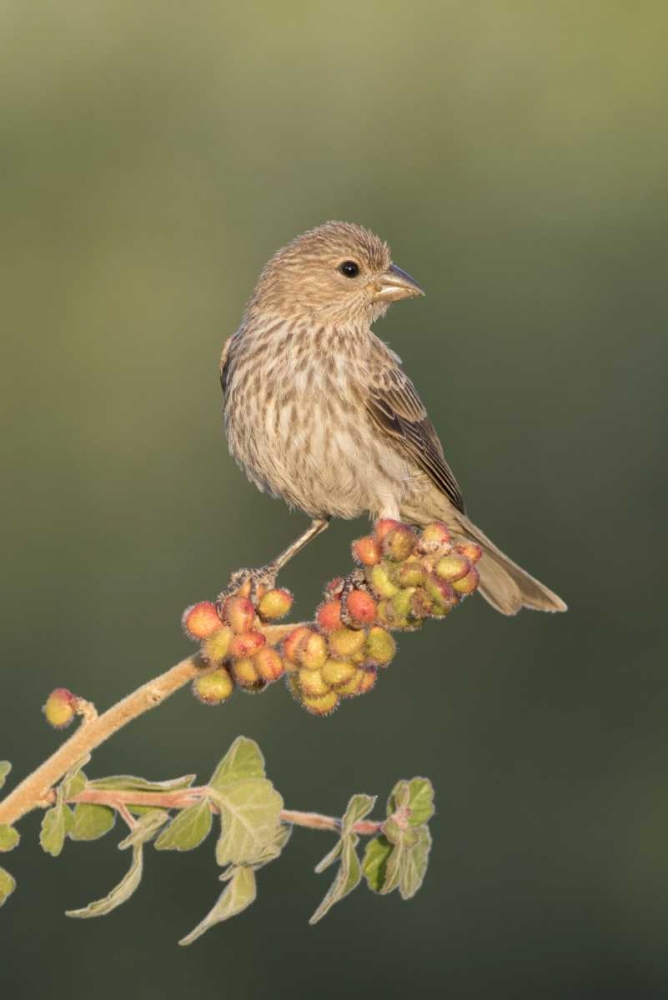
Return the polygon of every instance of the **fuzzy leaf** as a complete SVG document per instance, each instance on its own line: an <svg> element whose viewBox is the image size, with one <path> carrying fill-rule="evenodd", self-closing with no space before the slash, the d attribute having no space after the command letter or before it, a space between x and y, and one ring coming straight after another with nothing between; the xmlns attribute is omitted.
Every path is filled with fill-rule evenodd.
<svg viewBox="0 0 668 1000"><path fill-rule="evenodd" d="M341 841L342 847L340 864L334 881L320 905L308 922L313 925L323 918L333 905L341 900L357 887L361 879L361 866L355 849L358 838L354 834L346 837Z"/></svg>
<svg viewBox="0 0 668 1000"><path fill-rule="evenodd" d="M227 753L218 764L209 782L209 786L217 790L221 790L227 785L232 782L250 778L265 778L264 758L256 742L244 737L238 737L233 743Z"/></svg>
<svg viewBox="0 0 668 1000"><path fill-rule="evenodd" d="M314 869L317 875L323 872L333 864L340 860L344 847L344 839L340 838L329 852L321 860Z"/></svg>
<svg viewBox="0 0 668 1000"><path fill-rule="evenodd" d="M426 823L433 817L435 810L433 802L434 798L434 790L431 781L425 778L415 777L409 783L409 789L408 808L410 812L408 823L412 826L418 826Z"/></svg>
<svg viewBox="0 0 668 1000"><path fill-rule="evenodd" d="M0 853L8 852L14 849L18 844L20 840L20 836L17 830L12 826L5 824L0 824Z"/></svg>
<svg viewBox="0 0 668 1000"><path fill-rule="evenodd" d="M410 796L410 789L409 782L405 780L401 780L394 785L387 802L387 816L390 817L396 812L407 807Z"/></svg>
<svg viewBox="0 0 668 1000"><path fill-rule="evenodd" d="M251 867L242 866L234 869L228 882L217 902L207 916L184 938L178 943L184 946L190 945L213 926L234 916L241 912L254 902L257 893L255 872Z"/></svg>
<svg viewBox="0 0 668 1000"><path fill-rule="evenodd" d="M94 902L82 909L66 911L67 916L77 918L90 918L105 915L113 910L129 899L140 883L143 870L143 852L141 843L133 846L133 854L131 867L119 884L104 898Z"/></svg>
<svg viewBox="0 0 668 1000"><path fill-rule="evenodd" d="M12 875L4 869L0 867L0 907L5 903L8 898L16 888L16 882Z"/></svg>
<svg viewBox="0 0 668 1000"><path fill-rule="evenodd" d="M130 775L117 775L94 780L88 782L88 787L96 789L157 792L165 792L183 790L190 787L197 776L192 774L160 782L154 782L143 778Z"/></svg>
<svg viewBox="0 0 668 1000"><path fill-rule="evenodd" d="M65 774L58 790L63 799L67 800L75 796L86 787L87 779L82 769L91 759L91 755L87 754L77 761Z"/></svg>
<svg viewBox="0 0 668 1000"><path fill-rule="evenodd" d="M11 771L12 767L9 761L2 760L0 763L0 787L1 789L4 785L7 777Z"/></svg>
<svg viewBox="0 0 668 1000"><path fill-rule="evenodd" d="M348 833L352 831L352 827L358 822L366 818L373 809L376 802L376 797L363 794L356 794L350 800L342 820L342 831L344 836Z"/></svg>
<svg viewBox="0 0 668 1000"><path fill-rule="evenodd" d="M278 858L290 838L292 831L292 825L280 823L277 828L274 837L267 846L260 854L253 865L256 870L266 864Z"/></svg>
<svg viewBox="0 0 668 1000"><path fill-rule="evenodd" d="M363 872L370 889L375 892L381 892L385 881L385 873L387 861L393 849L393 845L389 842L385 836L381 835L367 842L363 863Z"/></svg>
<svg viewBox="0 0 668 1000"><path fill-rule="evenodd" d="M417 844L405 852L401 867L399 887L401 897L406 900L414 896L422 885L428 865L428 858L432 842L431 835L428 826L422 826L419 831L419 838Z"/></svg>
<svg viewBox="0 0 668 1000"><path fill-rule="evenodd" d="M122 850L147 843L154 836L158 829L166 823L169 819L170 815L168 811L164 809L154 807L146 812L141 818L136 825L122 841L118 844L118 848Z"/></svg>
<svg viewBox="0 0 668 1000"><path fill-rule="evenodd" d="M181 811L170 824L160 835L154 845L157 850L170 850L187 851L198 847L209 834L212 824L212 816L210 804L207 798Z"/></svg>
<svg viewBox="0 0 668 1000"><path fill-rule="evenodd" d="M73 827L74 818L70 809L62 801L46 812L42 820L40 836L40 845L44 851L54 857L58 857L63 848L65 839Z"/></svg>
<svg viewBox="0 0 668 1000"><path fill-rule="evenodd" d="M69 834L71 841L93 841L103 836L114 827L116 818L114 810L106 806L86 803L76 803L74 810L74 822Z"/></svg>
<svg viewBox="0 0 668 1000"><path fill-rule="evenodd" d="M216 847L216 861L222 866L229 864L242 865L258 862L275 838L284 800L267 779L254 777L224 785L222 790L213 797L221 812L222 832Z"/></svg>

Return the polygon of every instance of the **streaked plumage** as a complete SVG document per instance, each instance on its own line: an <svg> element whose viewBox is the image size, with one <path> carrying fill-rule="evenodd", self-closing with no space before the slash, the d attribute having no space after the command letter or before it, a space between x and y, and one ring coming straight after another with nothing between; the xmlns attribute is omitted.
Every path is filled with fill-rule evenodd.
<svg viewBox="0 0 668 1000"><path fill-rule="evenodd" d="M333 516L351 519L367 512L372 518L391 517L422 525L440 518L460 537L474 538L486 550L480 565L482 594L500 611L511 615L524 606L550 610L566 610L559 598L509 560L466 517L460 489L444 457L439 438L414 387L396 355L371 332L371 324L384 313L392 301L422 293L410 277L392 264L389 247L362 226L332 222L303 234L276 254L264 268L237 332L226 343L221 361L221 378L225 396L225 426L231 452L256 485L321 521ZM360 269L355 276L340 272L351 263Z"/></svg>

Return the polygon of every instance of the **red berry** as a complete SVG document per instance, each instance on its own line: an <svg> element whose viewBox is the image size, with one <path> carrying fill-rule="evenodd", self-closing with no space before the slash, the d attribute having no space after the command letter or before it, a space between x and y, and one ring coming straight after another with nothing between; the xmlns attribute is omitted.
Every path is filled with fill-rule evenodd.
<svg viewBox="0 0 668 1000"><path fill-rule="evenodd" d="M222 616L225 620L233 629L237 633L243 633L249 631L253 624L255 617L255 607L249 598L235 595L226 599L223 604L222 609Z"/></svg>
<svg viewBox="0 0 668 1000"><path fill-rule="evenodd" d="M383 519L380 519L375 523L374 528L376 539L381 543L387 534L395 528L401 525L399 521L387 518Z"/></svg>
<svg viewBox="0 0 668 1000"><path fill-rule="evenodd" d="M481 546L476 543L469 540L458 543L455 547L455 551L466 557L471 563L475 564L482 558L483 550Z"/></svg>
<svg viewBox="0 0 668 1000"><path fill-rule="evenodd" d="M381 558L381 551L379 543L373 536L365 536L352 542L352 551L354 559L361 564L367 566L372 566L378 563Z"/></svg>
<svg viewBox="0 0 668 1000"><path fill-rule="evenodd" d="M285 672L285 667L282 659L277 650L267 644L254 655L253 660L256 669L261 679L268 682L272 682L278 680Z"/></svg>
<svg viewBox="0 0 668 1000"><path fill-rule="evenodd" d="M341 628L343 624L341 618L342 603L340 599L332 599L321 604L317 609L316 618L318 624L323 631L328 632Z"/></svg>
<svg viewBox="0 0 668 1000"><path fill-rule="evenodd" d="M251 631L238 634L234 636L230 644L229 652L231 657L235 659L239 659L252 656L266 644L266 638L263 633L256 631Z"/></svg>
<svg viewBox="0 0 668 1000"><path fill-rule="evenodd" d="M352 624L361 627L372 624L375 620L376 614L376 603L373 598L367 591L359 590L353 590L347 594L345 605L347 614L352 619Z"/></svg>

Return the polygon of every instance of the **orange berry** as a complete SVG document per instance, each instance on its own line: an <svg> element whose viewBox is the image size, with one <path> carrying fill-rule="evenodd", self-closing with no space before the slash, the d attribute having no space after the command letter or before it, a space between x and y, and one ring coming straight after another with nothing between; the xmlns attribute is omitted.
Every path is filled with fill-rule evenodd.
<svg viewBox="0 0 668 1000"><path fill-rule="evenodd" d="M265 592L259 601L258 610L260 617L264 620L272 620L279 619L287 615L291 608L293 603L293 598L291 593L285 588L275 588Z"/></svg>
<svg viewBox="0 0 668 1000"><path fill-rule="evenodd" d="M359 590L353 590L347 594L345 604L346 611L348 615L352 620L352 624L359 627L372 624L376 616L376 603L373 598L367 591Z"/></svg>
<svg viewBox="0 0 668 1000"><path fill-rule="evenodd" d="M381 551L379 543L374 537L369 535L356 540L352 544L352 550L353 558L359 563L365 566L372 566L378 563L381 559Z"/></svg>
<svg viewBox="0 0 668 1000"><path fill-rule="evenodd" d="M234 689L234 683L228 671L224 668L219 668L196 677L192 684L192 692L197 699L206 705L217 705L230 697Z"/></svg>
<svg viewBox="0 0 668 1000"><path fill-rule="evenodd" d="M182 625L187 635L194 640L202 640L207 638L214 632L221 627L221 622L214 604L209 601L201 601L187 608L184 612L182 618Z"/></svg>
<svg viewBox="0 0 668 1000"><path fill-rule="evenodd" d="M266 644L266 637L262 632L256 631L249 631L234 635L230 643L229 653L232 658L239 659L252 656Z"/></svg>
<svg viewBox="0 0 668 1000"><path fill-rule="evenodd" d="M374 669L363 671L363 675L360 681L358 693L361 695L366 693L372 689L375 685L377 680L377 671Z"/></svg>
<svg viewBox="0 0 668 1000"><path fill-rule="evenodd" d="M380 519L375 523L374 528L375 536L378 542L382 543L383 540L387 534L395 528L401 526L401 522L393 519L386 518L384 519Z"/></svg>
<svg viewBox="0 0 668 1000"><path fill-rule="evenodd" d="M270 646L266 645L256 653L253 659L256 669L261 679L270 683L279 679L285 672L285 667L282 659L277 650Z"/></svg>
<svg viewBox="0 0 668 1000"><path fill-rule="evenodd" d="M283 651L285 656L290 662L295 664L299 663L298 652L302 640L308 635L313 634L313 630L306 626L298 626L287 636L283 642Z"/></svg>
<svg viewBox="0 0 668 1000"><path fill-rule="evenodd" d="M342 603L340 599L332 599L319 605L316 615L316 619L319 626L323 631L328 632L341 628L343 624L341 618Z"/></svg>
<svg viewBox="0 0 668 1000"><path fill-rule="evenodd" d="M223 603L222 610L222 616L225 620L233 629L237 633L243 633L249 631L252 627L255 617L255 607L249 598L236 595L227 598Z"/></svg>
<svg viewBox="0 0 668 1000"><path fill-rule="evenodd" d="M55 729L63 729L70 725L77 713L78 699L71 691L65 688L57 688L49 695L43 708L43 712L48 723Z"/></svg>

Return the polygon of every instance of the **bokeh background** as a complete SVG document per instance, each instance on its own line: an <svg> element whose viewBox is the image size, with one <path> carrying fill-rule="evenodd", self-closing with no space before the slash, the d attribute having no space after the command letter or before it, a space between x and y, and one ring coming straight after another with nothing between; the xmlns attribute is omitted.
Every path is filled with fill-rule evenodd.
<svg viewBox="0 0 668 1000"><path fill-rule="evenodd" d="M223 446L217 360L266 257L295 234L330 217L364 222L390 241L397 261L425 286L427 298L395 307L377 331L401 354L437 424L473 515L500 544L568 599L569 615L501 618L475 598L450 620L403 639L399 657L375 692L322 721L302 713L282 686L211 711L183 693L97 752L91 773L137 772L157 779L195 770L203 777L239 732L259 740L273 778L291 807L340 813L355 790L386 795L397 778L427 773L438 789L432 862L423 891L409 904L359 890L314 930L306 924L328 882L311 871L332 840L298 830L281 862L261 872L255 907L185 951L174 944L208 909L219 890L211 845L185 857L150 854L143 886L128 905L100 921L70 922L61 913L106 893L128 862L110 840L68 847L58 862L36 849L38 816L23 823L24 844L8 861L20 888L2 912L1 990L8 996L163 998L219 992L236 997L447 994L453 997L665 998L668 988L667 648L664 569L668 155L665 3L654 2L499 0L189 3L4 0L0 8L2 335L0 756L13 760L17 778L55 748L61 738L44 725L38 710L50 688L65 684L104 707L179 658L190 648L178 628L183 606L216 593L239 565L260 565L294 536L304 521L248 485ZM284 573L304 615L316 604L322 583L349 564L349 542L365 525L341 523Z"/></svg>

